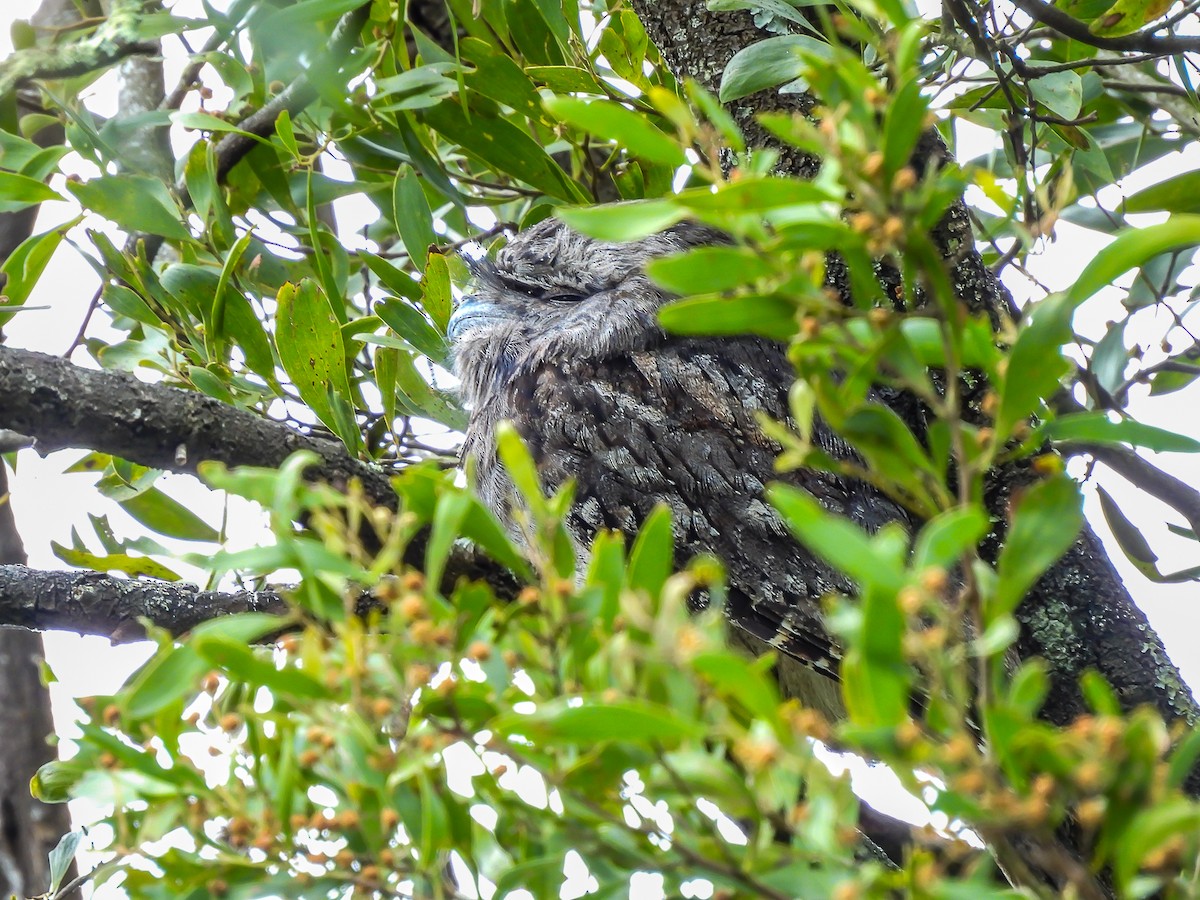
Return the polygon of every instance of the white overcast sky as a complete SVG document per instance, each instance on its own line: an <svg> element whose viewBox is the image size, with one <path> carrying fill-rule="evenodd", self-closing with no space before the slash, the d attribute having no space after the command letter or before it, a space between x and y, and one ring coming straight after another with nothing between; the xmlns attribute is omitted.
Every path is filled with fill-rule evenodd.
<svg viewBox="0 0 1200 900"><path fill-rule="evenodd" d="M91 535L87 514L108 514L120 534L136 535L139 528L114 505L101 500L90 487L94 476L60 474L81 453L64 451L42 459L28 450L20 455L19 470L13 482L13 506L32 567L65 568L50 551L50 541L69 545L72 527ZM97 283L96 276L71 247L63 245L30 303L50 306L49 310L21 313L5 326L8 345L59 354L69 345ZM47 638L49 661L61 683L54 686L55 711L64 727L71 717L70 697L113 691L147 652L144 647L110 648L104 640L51 633ZM1200 685L1200 654L1195 639L1200 618L1200 591L1196 584L1156 585L1143 578L1113 546L1112 559L1191 685ZM1200 564L1197 544L1168 534L1165 521L1182 521L1165 506L1140 494L1115 475L1101 473L1105 485L1161 555L1161 571L1174 571ZM1030 267L1051 290L1064 288L1105 239L1102 235L1061 224L1056 239ZM1139 400L1132 409L1142 421L1200 436L1195 390L1165 398ZM1076 322L1077 329L1093 339L1100 336L1107 321L1122 316L1118 293L1113 290L1089 304ZM184 476L167 476L161 484L215 524L220 522L221 503L197 488ZM13 20L29 18L38 0L1 0L0 5L0 56L10 53L9 26ZM1200 460L1182 455L1151 455L1155 462L1192 484L1200 483ZM1168 176L1183 166L1178 154L1122 185L1127 193ZM114 80L111 73L89 90L89 104L97 113L112 114ZM44 205L38 230L53 226L76 213L67 201ZM250 511L238 510L235 528L244 542L259 533L260 522ZM976 128L960 134L965 157L982 151L989 136ZM1042 291L1014 274L1008 284L1021 301L1041 297ZM1091 485L1085 486L1089 520L1108 539ZM1148 317L1126 332L1130 338L1158 333L1163 324ZM197 7L191 14L200 17L200 3L189 0L173 8ZM343 220L361 215L350 206L338 211ZM84 247L89 244L79 228L72 236ZM76 362L86 362L86 354L76 353ZM102 324L106 317L97 314L94 325Z"/></svg>

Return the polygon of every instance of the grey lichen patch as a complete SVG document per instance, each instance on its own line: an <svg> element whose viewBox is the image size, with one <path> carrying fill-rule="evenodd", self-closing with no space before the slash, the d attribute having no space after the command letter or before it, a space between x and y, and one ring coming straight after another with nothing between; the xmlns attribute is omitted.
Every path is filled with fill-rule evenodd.
<svg viewBox="0 0 1200 900"><path fill-rule="evenodd" d="M59 78L97 70L124 56L141 40L137 26L141 17L139 0L112 0L109 16L90 38L75 44L51 48L34 47L15 52L0 64L0 96L29 81L40 78Z"/></svg>
<svg viewBox="0 0 1200 900"><path fill-rule="evenodd" d="M1052 600L1034 607L1027 606L1018 611L1018 616L1036 643L1042 648L1047 659L1060 674L1078 677L1086 667L1088 656L1085 645L1072 619L1074 610L1065 604Z"/></svg>

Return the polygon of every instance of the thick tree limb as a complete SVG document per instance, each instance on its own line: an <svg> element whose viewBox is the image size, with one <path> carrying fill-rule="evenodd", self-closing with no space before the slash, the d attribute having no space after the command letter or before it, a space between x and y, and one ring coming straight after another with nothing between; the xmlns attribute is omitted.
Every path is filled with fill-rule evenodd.
<svg viewBox="0 0 1200 900"><path fill-rule="evenodd" d="M386 471L350 457L340 443L311 436L195 392L144 383L124 373L84 369L51 355L0 346L0 421L36 439L35 449L42 453L71 447L97 450L150 467L194 475L202 460L215 460L230 466L278 467L293 451L312 450L321 460L306 473L311 480L326 482L341 489L357 479L371 503L394 510L399 502ZM471 548L455 547L447 563L441 587L448 592L459 578L488 581L501 597L514 597L520 585L510 572ZM423 566L426 543L424 532L410 542L405 559L412 565ZM0 614L0 624L23 624L6 620Z"/></svg>
<svg viewBox="0 0 1200 900"><path fill-rule="evenodd" d="M76 44L63 47L37 47L16 51L0 64L0 96L37 79L58 79L85 74L108 66L135 53L155 54L159 51L155 43L145 43L138 40L137 24L141 13L141 4L136 0L114 0L108 18L99 26L91 37Z"/></svg>
<svg viewBox="0 0 1200 900"><path fill-rule="evenodd" d="M225 592L203 591L192 584L118 578L92 572L61 572L36 570L20 565L0 565L0 623L36 630L61 630L106 637L116 643L144 639L145 631L138 619L145 619L177 636L210 619L241 612L256 612L286 615L290 608L279 594L272 590Z"/></svg>
<svg viewBox="0 0 1200 900"><path fill-rule="evenodd" d="M1087 24L1073 17L1043 0L1013 0L1014 5L1039 22L1050 27L1064 36L1093 47L1111 50L1131 51L1167 55L1200 51L1200 38L1171 35L1157 35L1152 32L1140 32L1118 37L1104 37L1092 33Z"/></svg>
<svg viewBox="0 0 1200 900"><path fill-rule="evenodd" d="M348 456L340 444L300 433L289 427L194 392L145 383L122 373L83 369L52 355L0 346L0 422L15 431L35 437L40 453L73 447L100 450L150 467L194 475L201 460L215 460L230 465L276 467L297 449L315 452L321 460L312 472L313 478L343 488L353 479L359 480L371 502L394 509L397 499L384 472Z"/></svg>

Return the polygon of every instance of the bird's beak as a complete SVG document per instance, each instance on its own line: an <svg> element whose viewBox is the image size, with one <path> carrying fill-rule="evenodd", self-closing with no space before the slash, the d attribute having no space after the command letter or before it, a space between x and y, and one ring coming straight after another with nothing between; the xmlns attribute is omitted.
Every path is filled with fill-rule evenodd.
<svg viewBox="0 0 1200 900"><path fill-rule="evenodd" d="M465 295L458 300L448 321L446 335L449 342L453 344L460 340L470 330L491 320L494 316L490 311L490 305L480 300L473 295Z"/></svg>

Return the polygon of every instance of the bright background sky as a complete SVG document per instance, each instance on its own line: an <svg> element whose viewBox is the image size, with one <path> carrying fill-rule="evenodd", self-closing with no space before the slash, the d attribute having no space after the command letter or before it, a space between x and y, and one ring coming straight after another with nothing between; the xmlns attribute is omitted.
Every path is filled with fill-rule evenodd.
<svg viewBox="0 0 1200 900"><path fill-rule="evenodd" d="M94 475L60 473L82 453L69 450L43 458L24 450L12 486L12 502L31 567L48 569L65 568L50 550L51 541L70 545L72 527L91 535L87 514L107 514L119 534L136 535L141 527L91 489ZM59 354L70 344L98 282L95 273L70 246L62 246L30 302L50 309L19 314L5 326L8 345ZM149 654L145 644L111 648L106 640L51 632L45 636L49 662L60 682L51 687L59 734L70 734L75 707L69 698L115 691L130 671ZM1139 574L1112 543L1099 512L1093 487L1085 484L1088 518L1109 544L1113 561L1190 684L1200 686L1200 652L1195 648L1200 612L1196 584L1155 585ZM1200 563L1196 544L1168 533L1165 520L1182 521L1167 507L1139 493L1114 474L1103 473L1104 485L1160 553L1160 571L1177 571ZM1055 242L1029 268L1051 290L1066 287L1107 237L1060 222ZM1200 435L1200 421L1195 413L1194 392L1185 391L1163 398L1137 400L1130 409L1144 422ZM186 476L166 475L158 484L214 525L221 521L222 502ZM1117 290L1090 302L1075 323L1079 332L1098 339L1108 321L1123 316ZM4 0L0 13L0 56L10 53L9 24L30 17L39 0ZM244 505L233 510L230 527L234 545L250 544L262 534L262 518ZM1152 461L1190 483L1200 482L1200 467L1192 457L1151 453ZM115 76L110 72L88 90L89 107L101 115L114 114ZM1183 167L1180 155L1172 155L1155 166L1153 171L1128 179L1121 188L1128 194ZM992 134L966 125L960 132L960 156L969 158L991 147ZM40 232L77 214L73 202L43 204L37 227ZM1013 271L1007 281L1020 302L1041 297L1043 292ZM338 205L338 219L351 230L363 222L363 211L349 199ZM1164 326L1144 317L1126 332L1130 341ZM93 217L71 233L80 246L89 246L83 228L110 227ZM203 14L199 1L173 3L173 9L201 18ZM63 166L76 166L85 177L95 173L68 156ZM168 63L167 84L172 85L180 65ZM91 333L99 333L107 317L95 315ZM1103 198L1110 207L1120 195L1114 187ZM74 361L88 365L86 354L79 352ZM869 774L858 772L855 781L871 781ZM645 897L655 896L650 885Z"/></svg>

